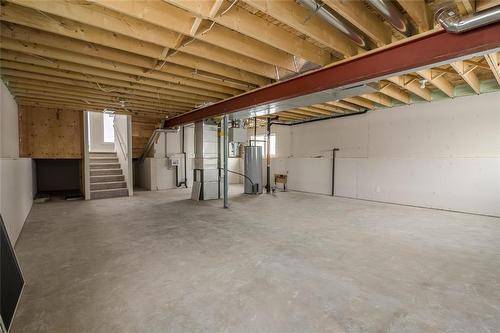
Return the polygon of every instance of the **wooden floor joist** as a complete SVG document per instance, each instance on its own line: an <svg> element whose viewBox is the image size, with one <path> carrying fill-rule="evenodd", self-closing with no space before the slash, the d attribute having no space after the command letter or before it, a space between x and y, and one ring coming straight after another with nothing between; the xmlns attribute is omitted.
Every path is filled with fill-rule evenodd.
<svg viewBox="0 0 500 333"><path fill-rule="evenodd" d="M463 34L452 35L432 28L431 5L425 1L396 0L396 8L411 20L413 37L403 36L374 8L360 2L325 0L317 10L325 10L356 28L368 42L363 48L312 10L296 1L252 0L233 1L221 0L192 1L172 0L3 0L0 12L0 64L2 77L17 100L32 104L40 97L39 103L91 105L94 109L126 102L148 117L157 112L162 117L166 109L170 116L181 115L169 124L195 119L200 114L208 117L234 111L241 106L240 101L255 105L269 98L268 91L285 91L284 96L295 97L299 94L314 92L315 86L330 87L332 82L343 80L347 85L363 80L380 89L376 92L309 105L278 113L286 121L324 117L392 106L401 103L407 104L454 96L457 87L467 83L476 94L481 92L481 82L495 79L500 84L499 57L492 50L500 46L498 23ZM494 6L496 0L455 0L456 6L463 16ZM398 50L400 54L346 70L350 61L361 63ZM452 61L451 67L442 63L453 55L462 55L461 61ZM406 53L400 51L409 45L422 44L431 43ZM406 63L418 68L418 72L404 72ZM477 57L472 55L487 49L491 52ZM325 74L336 67L335 75ZM441 64L432 67L432 60ZM378 78L372 73L380 73L382 77ZM313 76L318 79L306 81Z"/></svg>

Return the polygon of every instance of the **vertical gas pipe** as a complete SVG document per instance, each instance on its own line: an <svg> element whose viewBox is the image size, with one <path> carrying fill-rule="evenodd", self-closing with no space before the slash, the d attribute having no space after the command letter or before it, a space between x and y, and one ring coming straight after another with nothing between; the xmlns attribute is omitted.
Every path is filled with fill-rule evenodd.
<svg viewBox="0 0 500 333"><path fill-rule="evenodd" d="M224 145L223 150L224 158L223 156L224 180L223 186L224 188L224 195L223 199L224 203L224 208L228 208L229 207L228 202L228 143L229 145L228 138L228 115L224 115L223 118L223 133L224 137L223 144Z"/></svg>
<svg viewBox="0 0 500 333"><path fill-rule="evenodd" d="M270 193L271 191L270 169L271 162L270 153L270 148L271 128L271 119L267 117L266 133L267 137L266 144L266 165L266 176L267 180L266 189L266 193Z"/></svg>
<svg viewBox="0 0 500 333"><path fill-rule="evenodd" d="M254 117L254 146L258 145L257 144L256 141L257 143L256 139L257 141L257 119L258 118Z"/></svg>
<svg viewBox="0 0 500 333"><path fill-rule="evenodd" d="M183 159L184 169L184 185L186 189L187 187L187 154L185 146L185 128L186 127L182 126L182 149L183 156L184 160Z"/></svg>
<svg viewBox="0 0 500 333"><path fill-rule="evenodd" d="M335 168L336 152L340 149L336 148L333 148L332 153L332 181L331 196L334 196L334 192L335 188L334 184L335 176Z"/></svg>

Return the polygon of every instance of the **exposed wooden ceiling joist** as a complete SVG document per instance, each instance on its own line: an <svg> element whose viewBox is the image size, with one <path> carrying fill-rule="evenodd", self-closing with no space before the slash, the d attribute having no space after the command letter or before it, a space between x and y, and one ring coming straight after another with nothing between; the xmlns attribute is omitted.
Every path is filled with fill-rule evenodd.
<svg viewBox="0 0 500 333"><path fill-rule="evenodd" d="M392 107L393 104L391 98L383 93L375 92L376 93L372 93L361 95L360 97L371 101L386 107Z"/></svg>
<svg viewBox="0 0 500 333"><path fill-rule="evenodd" d="M416 72L430 83L450 97L454 97L454 87L451 82L447 80L444 76L445 73L441 73L434 71L431 69L427 69Z"/></svg>
<svg viewBox="0 0 500 333"><path fill-rule="evenodd" d="M468 65L463 61L458 61L450 64L455 71L461 76L474 91L476 94L480 94L480 84L479 80L476 75L473 71L474 70L474 66Z"/></svg>
<svg viewBox="0 0 500 333"><path fill-rule="evenodd" d="M22 63L2 61L2 75L8 75L18 78L18 77L30 79L40 80L48 82L61 82L70 84L74 86L79 86L96 87L103 90L124 91L131 92L154 98L160 97L187 103L200 104L204 102L216 101L218 99L212 98L207 99L203 96L195 95L172 90L164 89L141 84L95 76L90 76L79 73L64 71L32 65L27 66Z"/></svg>
<svg viewBox="0 0 500 333"><path fill-rule="evenodd" d="M298 56L316 64L323 66L331 62L331 55L326 51L273 24L264 19L260 18L237 6L233 6L225 11L223 15L210 16L211 1L205 1L163 0L169 3L190 12L198 17L211 20L220 25L238 32L246 36L256 39L290 54Z"/></svg>
<svg viewBox="0 0 500 333"><path fill-rule="evenodd" d="M192 38L203 41L208 43L272 65L278 66L291 71L295 70L293 55L289 54L269 45L219 25L212 25ZM189 23L193 17L186 11L160 1L148 0L122 1L90 0L88 1L111 10L121 13L184 35L189 35L191 24Z"/></svg>
<svg viewBox="0 0 500 333"><path fill-rule="evenodd" d="M425 0L396 0L401 6L408 14L416 24L420 32L426 31L432 28L432 22L430 12Z"/></svg>
<svg viewBox="0 0 500 333"><path fill-rule="evenodd" d="M35 91L68 94L94 99L100 99L112 101L124 101L125 103L129 101L135 103L158 108L167 108L181 112L189 111L192 107L192 106L180 104L179 103L161 99L154 99L133 95L118 94L113 92L106 92L98 90L79 87L75 88L53 83L42 82L38 81L25 81L16 78L8 80L8 87L16 90L21 89L26 91L30 90Z"/></svg>
<svg viewBox="0 0 500 333"><path fill-rule="evenodd" d="M240 70L202 59L202 66L196 66L200 59L186 54L182 54L178 58L176 54L168 59L181 59L183 67L171 62L158 61L149 57L123 51L118 49L82 41L51 33L45 32L30 28L19 26L21 25L1 23L1 33L3 37L29 42L66 50L78 53L83 57L88 56L92 56L142 67L146 70L154 69L159 71L168 72L185 77L227 86L242 90L248 90L251 84L264 85L270 83L269 79L250 73L246 73ZM203 76L197 75L195 70L201 69L201 67L207 70L207 76ZM218 80L210 79L210 74ZM192 57L191 61L187 60Z"/></svg>
<svg viewBox="0 0 500 333"><path fill-rule="evenodd" d="M388 78L388 82L389 81L397 85L402 88L407 90L416 95L428 101L432 99L430 90L424 86L423 88L418 78L407 75L403 75L401 76Z"/></svg>
<svg viewBox="0 0 500 333"><path fill-rule="evenodd" d="M22 52L26 53L47 59L47 62L55 62L59 61L67 63L73 63L78 66L82 65L99 69L132 75L140 79L145 78L153 79L171 83L181 89L188 90L195 93L206 94L209 96L225 98L240 93L244 90L222 85L223 81L203 77L198 79L185 77L189 75L195 76L190 71L182 67L176 68L169 67L169 72L143 68L135 65L87 55L83 56L79 53L33 43L16 40L2 36L0 43L1 48L17 52ZM108 53L120 55L121 51L112 51ZM129 63L134 62L130 59Z"/></svg>
<svg viewBox="0 0 500 333"><path fill-rule="evenodd" d="M390 97L403 103L408 104L410 103L411 99L410 95L391 82L384 82L382 83L381 83L379 91L384 94Z"/></svg>
<svg viewBox="0 0 500 333"><path fill-rule="evenodd" d="M277 20L291 27L307 36L332 49L344 56L351 56L359 53L360 49L356 46L344 35L339 31L333 28L319 17L312 15L310 11L299 5L293 1L254 0L244 0L244 2L261 11L271 16Z"/></svg>
<svg viewBox="0 0 500 333"><path fill-rule="evenodd" d="M498 52L494 53L492 53L485 55L485 57L491 70L493 73L498 84L500 85L500 57Z"/></svg>
<svg viewBox="0 0 500 333"><path fill-rule="evenodd" d="M212 91L200 88L181 85L174 82L163 81L160 79L143 77L128 73L124 73L95 67L83 65L66 61L58 60L51 58L39 58L29 55L18 53L11 51L3 50L1 56L7 65L9 61L14 61L19 63L28 64L56 69L68 70L74 72L80 73L84 75L97 76L135 83L139 83L143 84L176 91L195 94L201 96L213 97L220 99L230 96L230 94ZM14 69L25 70L26 65L25 64ZM9 68L13 67L5 66Z"/></svg>
<svg viewBox="0 0 500 333"><path fill-rule="evenodd" d="M328 0L324 0L324 3L329 7L341 15L345 19L373 40L377 45L381 46L391 42L391 28L387 25L375 15L367 10L363 3L360 1L350 1Z"/></svg>
<svg viewBox="0 0 500 333"><path fill-rule="evenodd" d="M13 0L4 4L0 14L2 18L10 22L17 23L71 37L117 48L140 54L144 52L158 54L157 59L163 59L164 48L173 49L177 48L184 53L221 63L270 78L276 79L276 72L274 66L253 59L200 41L196 43L187 42L181 45L177 45L179 34L147 22L96 6L82 5L73 2L42 0L38 1L30 0Z"/></svg>
<svg viewBox="0 0 500 333"><path fill-rule="evenodd" d="M64 105L79 104L84 100L97 110L106 105L120 106L123 101L143 112L141 116L150 116L166 107L170 115L186 112L269 84L300 69L306 62L323 66L340 57L347 58L364 52L338 30L294 0L244 0L240 2L221 0L189 1L177 0L145 0L127 1L89 0L4 0L0 14L2 76L18 101L33 103L38 97L40 103ZM391 107L394 99L407 104L420 100L411 98L412 93L428 101L432 98L431 89L438 89L452 98L456 87L466 82L479 94L479 80L494 78L500 83L497 53L481 58L477 57L452 64L453 69L442 66L400 76L381 82L379 92L293 109L279 115L282 119L295 120L329 116L339 113L350 113L382 106ZM402 37L370 7L360 2L324 0L324 5L365 34L380 47ZM426 0L396 0L420 31L430 30L432 24ZM455 0L462 13L485 9L500 0Z"/></svg>
<svg viewBox="0 0 500 333"><path fill-rule="evenodd" d="M74 101L91 105L95 103L99 103L99 105L103 105L107 108L135 108L155 113L163 113L171 115L171 116L185 112L185 110L181 110L169 107L156 107L129 100L124 106L118 101L114 99L99 98L88 94L67 93L62 91L59 92L48 89L29 89L14 87L10 87L11 91L18 97L31 98L40 98L57 100L68 101Z"/></svg>

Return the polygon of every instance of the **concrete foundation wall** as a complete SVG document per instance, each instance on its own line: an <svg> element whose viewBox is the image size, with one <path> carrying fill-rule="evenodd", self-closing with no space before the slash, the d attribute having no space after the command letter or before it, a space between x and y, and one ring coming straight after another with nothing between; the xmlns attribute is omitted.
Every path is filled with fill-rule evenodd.
<svg viewBox="0 0 500 333"><path fill-rule="evenodd" d="M16 103L10 93L2 82L0 82L0 91L1 95L0 110L0 212L6 225L7 232L12 243L15 243L19 235L32 206L35 189L35 183L33 173L34 169L32 159L28 158L19 158L18 108Z"/></svg>
<svg viewBox="0 0 500 333"><path fill-rule="evenodd" d="M338 146L335 181L336 195L364 199L500 216L500 92L427 103L422 103L383 110L371 111L364 115L317 122L289 127L273 126L273 133L277 133L277 156L273 158L272 173L289 173L289 189L326 194L331 194L331 149Z"/></svg>

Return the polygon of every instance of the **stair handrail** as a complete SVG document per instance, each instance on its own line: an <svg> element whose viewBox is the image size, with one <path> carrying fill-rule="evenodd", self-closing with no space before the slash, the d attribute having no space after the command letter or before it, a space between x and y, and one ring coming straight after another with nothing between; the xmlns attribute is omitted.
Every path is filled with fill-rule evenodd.
<svg viewBox="0 0 500 333"><path fill-rule="evenodd" d="M114 122L113 121L113 126L119 142L118 143L122 152L123 155L128 162L128 153L125 152L124 143L124 141L121 135L120 131Z"/></svg>
<svg viewBox="0 0 500 333"><path fill-rule="evenodd" d="M153 146L156 140L158 135L161 133L177 133L180 131L180 127L178 127L174 129L155 129L151 135L139 159L139 162L142 163Z"/></svg>

